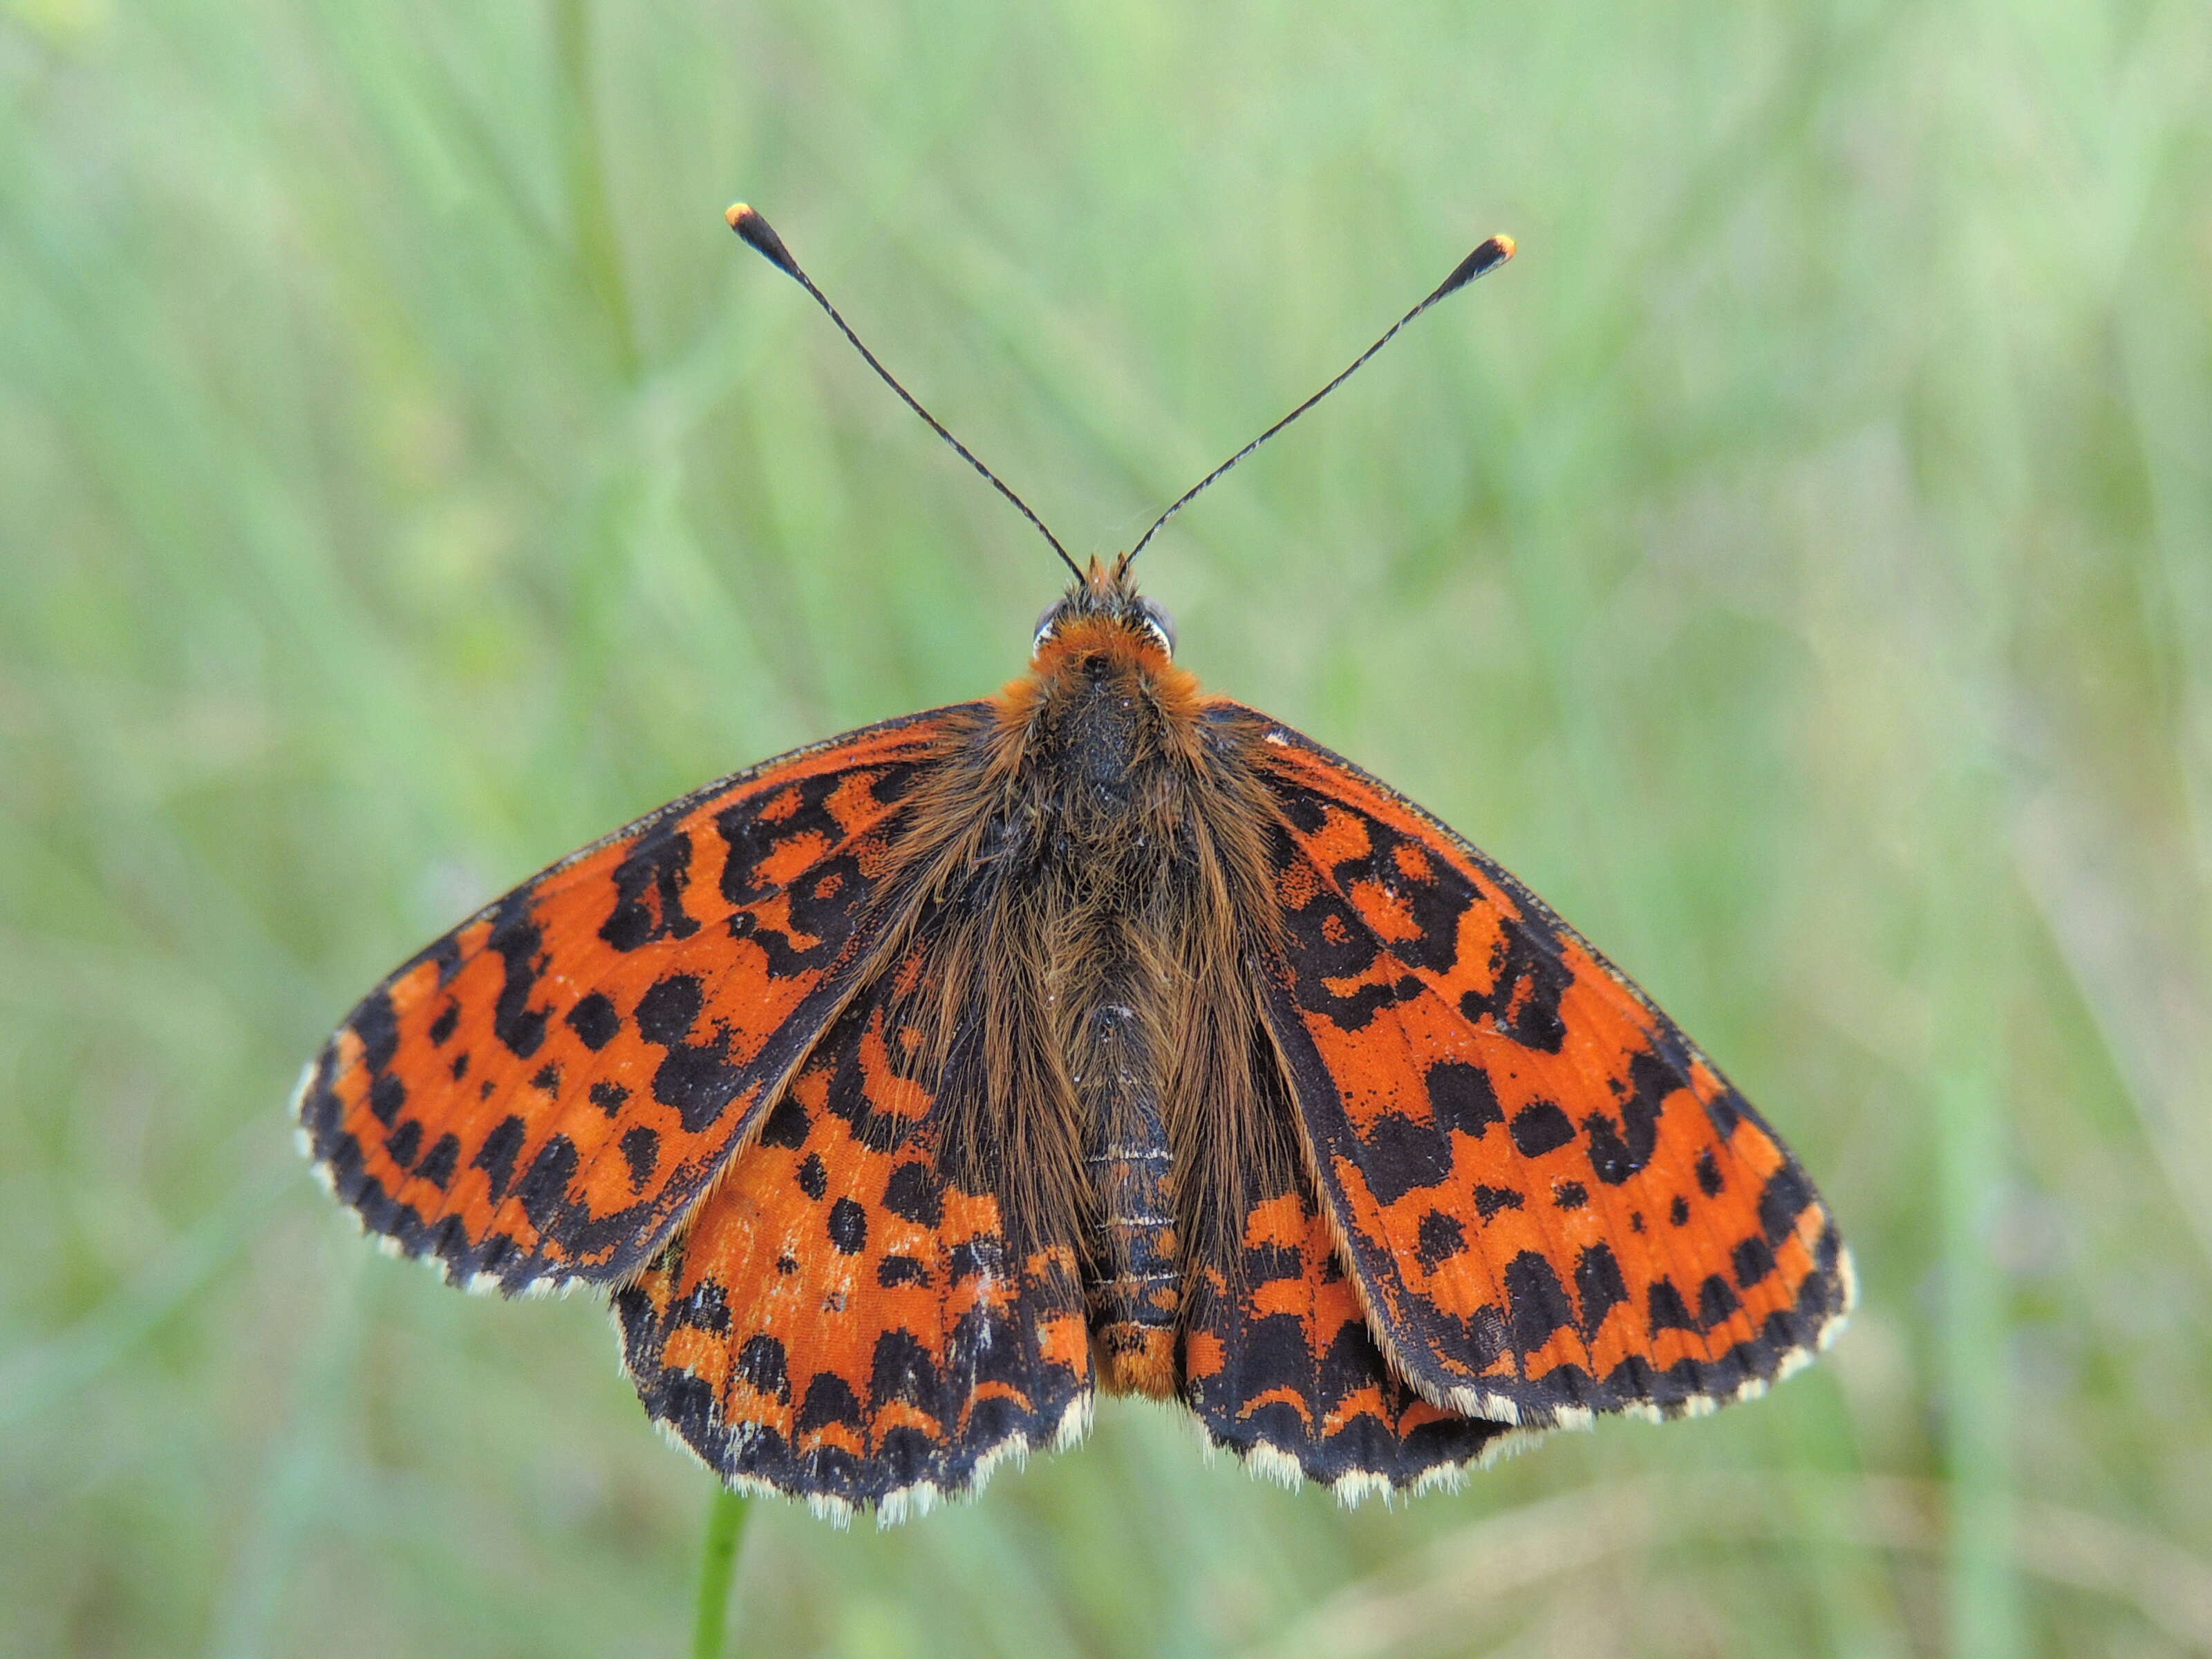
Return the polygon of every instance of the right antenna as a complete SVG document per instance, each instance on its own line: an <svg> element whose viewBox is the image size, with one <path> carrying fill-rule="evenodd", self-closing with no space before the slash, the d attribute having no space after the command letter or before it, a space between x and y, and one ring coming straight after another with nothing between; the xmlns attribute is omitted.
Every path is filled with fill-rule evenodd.
<svg viewBox="0 0 2212 1659"><path fill-rule="evenodd" d="M1170 518L1249 455L1332 393L1393 339L1406 326L1435 304L1512 258L1516 245L1510 236L1498 235L1487 239L1470 252L1435 290L1411 309L1334 378L1194 484L1161 514L1127 556L1132 562Z"/></svg>

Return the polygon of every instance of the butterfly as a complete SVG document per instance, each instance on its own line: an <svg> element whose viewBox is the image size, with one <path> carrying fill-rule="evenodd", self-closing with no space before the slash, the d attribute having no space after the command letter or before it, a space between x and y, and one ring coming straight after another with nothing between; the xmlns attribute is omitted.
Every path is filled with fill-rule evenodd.
<svg viewBox="0 0 2212 1659"><path fill-rule="evenodd" d="M994 696L882 722L725 776L549 867L418 952L362 1000L305 1071L295 1106L303 1146L329 1187L382 1246L507 1296L586 1285L610 1294L627 1368L647 1412L733 1487L797 1496L840 1522L871 1505L885 1522L977 1489L997 1462L1079 1439L1100 1391L1175 1401L1257 1472L1325 1484L1346 1501L1442 1485L1540 1433L1615 1413L1672 1419L1760 1394L1831 1340L1854 1299L1849 1255L1805 1170L1717 1067L1631 981L1496 862L1385 784L1269 715L1204 691L1176 659L1173 624L1134 585L1131 561L1176 509L1346 377L1423 309L1510 257L1510 241L1487 241L1350 368L1176 502L1127 555L1079 567L1036 516L884 371L758 214L737 207L732 228L807 289L882 377L1045 534L1073 575L1035 630L1030 668Z"/></svg>

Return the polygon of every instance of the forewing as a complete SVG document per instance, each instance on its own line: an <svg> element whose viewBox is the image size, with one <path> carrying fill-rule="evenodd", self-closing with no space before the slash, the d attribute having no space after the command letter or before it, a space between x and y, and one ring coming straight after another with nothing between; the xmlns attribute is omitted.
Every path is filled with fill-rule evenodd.
<svg viewBox="0 0 2212 1659"><path fill-rule="evenodd" d="M1322 1193L1339 1224L1376 1333L1401 1371L1426 1395L1476 1416L1539 1427L1622 1409L1673 1415L1753 1394L1808 1358L1837 1329L1851 1298L1849 1261L1826 1209L1796 1159L1731 1085L1638 990L1508 873L1385 786L1279 724L1266 721L1254 746L1278 813L1269 850L1284 956L1263 1001L1291 1075Z"/></svg>
<svg viewBox="0 0 2212 1659"><path fill-rule="evenodd" d="M534 1285L620 1279L647 1261L707 1185L756 1112L835 1012L900 831L902 805L971 714L954 707L878 726L760 764L679 799L534 877L417 955L363 999L307 1070L296 1107L303 1142L335 1193L401 1253L438 1257L456 1283L489 1279L510 1293Z"/></svg>
<svg viewBox="0 0 2212 1659"><path fill-rule="evenodd" d="M681 1234L615 1302L628 1366L646 1407L733 1486L799 1496L838 1520L872 1504L890 1522L977 1487L997 1461L1068 1443L1087 1425L1092 1389L1090 1347L1072 1227L1019 1239L990 1177L955 1180L947 1136L964 1118L953 1082L934 1092L924 1079L928 1036L905 1016L896 989L927 981L927 943L841 1016ZM994 1156L959 1167L999 1167Z"/></svg>

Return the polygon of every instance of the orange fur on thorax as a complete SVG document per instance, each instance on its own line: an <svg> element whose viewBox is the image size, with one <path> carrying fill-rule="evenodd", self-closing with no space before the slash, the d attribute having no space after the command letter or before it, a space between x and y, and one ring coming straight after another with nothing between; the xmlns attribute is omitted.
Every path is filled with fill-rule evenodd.
<svg viewBox="0 0 2212 1659"><path fill-rule="evenodd" d="M1176 665L1158 641L1104 616L1073 618L1036 652L1029 672L1008 682L992 702L1000 727L1026 731L1032 718L1088 658L1104 657L1112 670L1139 678L1170 731L1188 731L1205 701L1196 676Z"/></svg>

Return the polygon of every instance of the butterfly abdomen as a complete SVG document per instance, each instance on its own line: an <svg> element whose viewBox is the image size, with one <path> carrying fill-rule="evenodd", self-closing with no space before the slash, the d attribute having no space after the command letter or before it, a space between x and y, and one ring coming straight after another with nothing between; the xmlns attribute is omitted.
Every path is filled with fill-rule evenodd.
<svg viewBox="0 0 2212 1659"><path fill-rule="evenodd" d="M1127 996L1142 995L1130 972L1102 986L1105 996L1079 1014L1070 1059L1085 1129L1085 1164L1097 1197L1097 1266L1089 1300L1105 1386L1167 1398L1175 1393L1174 1331L1182 1299L1182 1272L1175 1224L1174 1169L1162 1107L1153 1024Z"/></svg>

